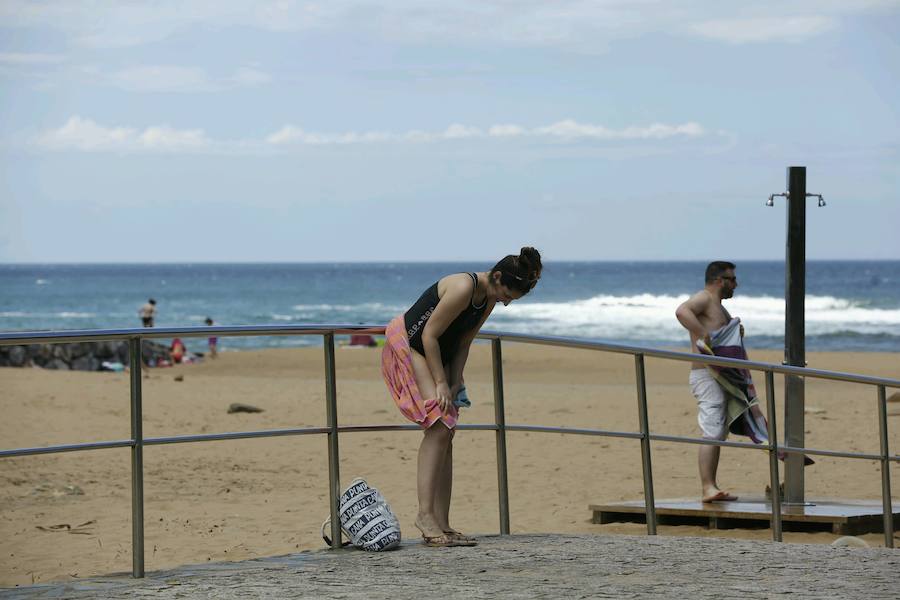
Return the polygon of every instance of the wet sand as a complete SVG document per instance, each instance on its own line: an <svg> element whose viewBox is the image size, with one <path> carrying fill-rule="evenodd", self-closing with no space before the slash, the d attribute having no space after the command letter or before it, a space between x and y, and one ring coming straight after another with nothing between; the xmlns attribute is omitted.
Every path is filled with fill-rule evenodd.
<svg viewBox="0 0 900 600"><path fill-rule="evenodd" d="M328 510L326 437L318 435L157 446L145 448L145 552L148 571L204 561L238 560L325 547L319 532ZM96 451L0 459L0 585L6 586L131 570L130 452L125 448ZM216 361L145 372L143 395L145 437L248 430L325 426L324 356L321 348L222 353ZM511 526L514 533L645 533L641 524L592 525L588 504L642 497L641 459L637 440L511 432L508 439ZM638 428L633 359L629 356L510 343L503 345L507 422L634 431ZM0 448L11 448L129 438L129 375L4 368L0 370ZM340 438L342 483L362 475L382 490L401 520L404 536L415 538L415 463L420 434L416 432L347 433ZM875 387L809 380L806 389L806 444L810 447L877 453L879 449ZM452 520L457 528L474 534L499 531L494 432L460 431L454 443L455 481ZM380 380L378 349L340 349L336 352L339 424L405 424ZM696 407L687 385L688 364L648 359L648 398L652 431L676 435L697 436ZM880 466L874 461L819 457L806 474L807 497L878 499L881 491ZM699 493L695 446L670 443L652 444L656 498L694 497ZM725 448L719 468L719 484L738 494L760 496L768 480L767 457L762 451ZM462 411L461 423L493 423L494 416L489 345L474 346L465 375L473 407ZM809 367L900 378L900 355L885 353L809 353ZM685 526L661 526L658 533L770 540L769 530L714 530ZM787 532L786 542L831 543L835 534ZM900 404L889 406L892 453L900 446ZM259 406L263 413L226 413L234 401ZM783 425L783 380L776 376L779 425ZM780 363L781 352L752 352L753 359ZM892 468L894 502L900 500L900 467ZM884 544L881 533L862 536L872 547Z"/></svg>

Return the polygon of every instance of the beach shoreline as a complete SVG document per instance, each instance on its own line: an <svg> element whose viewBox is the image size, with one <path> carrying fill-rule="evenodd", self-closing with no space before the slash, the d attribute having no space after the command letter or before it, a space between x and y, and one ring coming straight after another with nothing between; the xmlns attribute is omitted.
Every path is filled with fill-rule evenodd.
<svg viewBox="0 0 900 600"><path fill-rule="evenodd" d="M325 547L318 533L328 511L326 438L320 434L260 439L152 446L144 449L146 559L148 571L203 561L238 560ZM2 459L0 472L0 585L10 586L131 570L130 452L125 448ZM316 427L325 425L324 351L322 347L226 352L197 364L146 370L143 378L144 437L251 430ZM592 524L588 505L643 497L639 443L629 439L520 432L508 433L511 528L514 533L645 533L644 524ZM506 423L637 431L637 411L632 356L518 343L503 343ZM3 449L129 438L129 374L0 368L4 420L0 424ZM345 433L340 436L341 484L361 475L381 489L399 517L405 538L415 538L415 468L418 432ZM879 450L875 387L809 379L806 388L806 446L877 454ZM470 533L496 533L499 529L494 433L462 430L455 441L454 526ZM342 425L405 424L381 381L379 349L337 349L338 422ZM689 364L648 358L646 363L651 431L674 435L697 436L696 407L687 385ZM880 465L875 461L820 457L806 475L807 497L880 499ZM691 497L699 493L695 447L684 444L653 442L655 498ZM720 483L740 495L761 495L769 477L765 452L725 448L719 470ZM494 423L490 345L474 344L465 377L474 406L461 414L463 424ZM808 367L897 378L900 353L809 352ZM698 527L660 526L660 535L695 535L771 540L770 530L708 530ZM785 542L831 543L832 533L785 533ZM228 406L236 401L261 407L264 413L227 413ZM751 359L780 364L781 351L751 351ZM889 416L891 450L900 444L900 417ZM783 426L783 379L775 377L779 426ZM883 545L883 534L861 536L872 546Z"/></svg>

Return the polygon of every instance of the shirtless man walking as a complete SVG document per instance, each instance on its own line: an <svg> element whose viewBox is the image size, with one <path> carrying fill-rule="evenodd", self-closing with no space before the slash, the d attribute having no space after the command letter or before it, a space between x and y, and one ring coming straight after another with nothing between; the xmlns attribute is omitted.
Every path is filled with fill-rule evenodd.
<svg viewBox="0 0 900 600"><path fill-rule="evenodd" d="M156 303L155 299L151 298L139 309L138 313L141 319L143 327L154 327L154 320L156 313Z"/></svg>
<svg viewBox="0 0 900 600"><path fill-rule="evenodd" d="M731 298L737 286L734 263L716 260L707 266L705 274L705 287L679 306L676 311L677 320L690 332L692 352L700 353L696 343L702 340L711 347L709 334L729 322L732 318L722 304L722 300ZM725 440L728 434L725 394L703 363L692 363L690 378L691 390L698 403L698 420L704 439ZM698 460L703 502L738 500L737 497L718 487L716 477L720 454L720 446L700 445Z"/></svg>

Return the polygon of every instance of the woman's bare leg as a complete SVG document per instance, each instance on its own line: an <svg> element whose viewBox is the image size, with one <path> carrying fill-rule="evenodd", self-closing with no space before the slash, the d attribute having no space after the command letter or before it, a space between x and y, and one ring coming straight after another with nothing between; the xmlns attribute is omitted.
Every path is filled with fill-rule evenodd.
<svg viewBox="0 0 900 600"><path fill-rule="evenodd" d="M452 530L449 524L449 516L452 487L452 440L454 432L451 432L451 438L446 451L444 463L442 467L438 483L435 499L434 511L439 525L444 533Z"/></svg>
<svg viewBox="0 0 900 600"><path fill-rule="evenodd" d="M447 453L452 437L452 431L439 421L426 430L419 449L417 467L417 493L419 508L415 524L426 537L438 537L444 534L437 511L439 491L443 484ZM423 399L436 398L436 386L424 357L413 350L411 354L415 380Z"/></svg>
<svg viewBox="0 0 900 600"><path fill-rule="evenodd" d="M451 432L442 423L438 422L426 431L419 450L417 469L417 491L419 507L416 524L426 537L437 537L443 534L440 515L435 511L435 507L440 506L439 491L442 486L443 474Z"/></svg>

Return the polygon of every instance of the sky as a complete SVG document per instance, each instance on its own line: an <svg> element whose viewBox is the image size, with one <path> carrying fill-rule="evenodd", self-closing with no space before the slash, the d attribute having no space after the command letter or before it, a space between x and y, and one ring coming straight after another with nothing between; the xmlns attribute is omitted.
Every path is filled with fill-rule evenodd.
<svg viewBox="0 0 900 600"><path fill-rule="evenodd" d="M823 194L826 208L807 199L807 259L900 259L900 0L677 1L673 0L454 0L205 1L0 0L0 262L283 262L493 260L531 244L548 260L782 260L785 253L786 199L766 208L768 194L785 192L787 166L806 166L808 192Z"/></svg>

